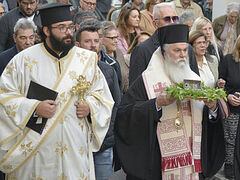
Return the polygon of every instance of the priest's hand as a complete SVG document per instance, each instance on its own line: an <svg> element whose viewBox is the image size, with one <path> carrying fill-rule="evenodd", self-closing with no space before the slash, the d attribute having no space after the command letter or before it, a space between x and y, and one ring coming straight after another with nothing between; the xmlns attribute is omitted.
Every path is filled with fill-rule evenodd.
<svg viewBox="0 0 240 180"><path fill-rule="evenodd" d="M75 104L76 108L76 113L78 118L83 118L88 116L90 112L90 110L89 106L87 102L80 103L76 102Z"/></svg>
<svg viewBox="0 0 240 180"><path fill-rule="evenodd" d="M176 98L170 97L172 98L168 98L168 96L166 92L165 92L161 93L161 94L157 96L156 100L156 104L158 108L158 109L162 107L162 106L166 106L170 104L171 104L176 101Z"/></svg>
<svg viewBox="0 0 240 180"><path fill-rule="evenodd" d="M54 116L52 115L54 115L56 111L56 107L57 105L55 101L51 100L45 100L41 102L40 102L36 108L36 109L35 113L39 116L46 118L50 118Z"/></svg>

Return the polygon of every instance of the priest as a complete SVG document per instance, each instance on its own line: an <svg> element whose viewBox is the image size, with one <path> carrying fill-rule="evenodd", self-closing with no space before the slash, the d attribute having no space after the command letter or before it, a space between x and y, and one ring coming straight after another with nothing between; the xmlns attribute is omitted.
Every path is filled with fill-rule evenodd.
<svg viewBox="0 0 240 180"><path fill-rule="evenodd" d="M69 5L57 3L53 3L46 6L39 10L41 17L42 28L41 29L41 37L43 42L25 50L16 55L9 63L5 69L0 79L0 159L0 170L6 173L7 179L12 180L20 179L25 180L36 179L53 180L66 179L71 180L84 179L95 180L92 152L98 151L107 132L109 125L113 104L113 100L104 76L97 65L98 59L96 53L79 48L74 47L73 34L75 27L72 21Z"/></svg>
<svg viewBox="0 0 240 180"><path fill-rule="evenodd" d="M222 115L219 109L216 101L208 101L188 100L180 101L172 97L169 97L164 90L172 84L183 82L184 79L193 80L200 80L199 76L190 70L188 55L188 26L181 24L175 24L159 28L161 36L160 46L154 53L146 70L137 79L125 94L118 110L116 122L115 126L116 148L122 166L127 175L127 180L173 180L177 179L184 180L188 179L197 180L213 176L221 167L224 161L224 144L222 122Z"/></svg>

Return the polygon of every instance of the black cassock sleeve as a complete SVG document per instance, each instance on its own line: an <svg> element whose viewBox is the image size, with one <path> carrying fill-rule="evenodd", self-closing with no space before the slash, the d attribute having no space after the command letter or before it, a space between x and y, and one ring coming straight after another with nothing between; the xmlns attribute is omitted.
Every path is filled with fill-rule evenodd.
<svg viewBox="0 0 240 180"><path fill-rule="evenodd" d="M213 120L209 120L209 108L206 107L208 106L204 106L203 110L202 131L201 149L201 153L202 173L203 177L211 177L217 173L219 171L223 164L225 159L225 151L224 136L222 120L222 116L220 111L218 111L217 118Z"/></svg>
<svg viewBox="0 0 240 180"><path fill-rule="evenodd" d="M157 180L161 179L160 154L159 146L157 140L156 132L157 124L161 115L161 111L159 112L156 110L155 99L148 100L148 99L143 82L141 75L132 85L127 92L123 97L122 101L118 110L115 125L115 133L116 149L122 166L125 172L130 175L143 179Z"/></svg>

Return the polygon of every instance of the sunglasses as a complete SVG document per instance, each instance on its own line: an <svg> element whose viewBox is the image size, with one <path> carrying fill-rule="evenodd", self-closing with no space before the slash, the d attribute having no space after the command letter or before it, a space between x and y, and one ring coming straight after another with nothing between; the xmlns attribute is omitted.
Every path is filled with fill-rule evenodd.
<svg viewBox="0 0 240 180"><path fill-rule="evenodd" d="M179 17L177 16L171 16L173 17L169 16L165 16L167 17L162 18L165 22L170 23L172 21L175 23L179 21Z"/></svg>

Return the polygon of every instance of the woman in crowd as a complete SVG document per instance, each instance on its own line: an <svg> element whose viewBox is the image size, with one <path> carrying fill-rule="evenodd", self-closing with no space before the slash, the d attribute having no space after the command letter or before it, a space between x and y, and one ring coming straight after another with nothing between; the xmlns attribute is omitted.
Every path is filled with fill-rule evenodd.
<svg viewBox="0 0 240 180"><path fill-rule="evenodd" d="M115 53L117 46L117 37L118 39L117 31L116 27L114 23L110 21L104 21L103 23L102 21L103 29L103 37L104 35L103 43L104 47L105 45L106 53L109 55L116 58L116 54Z"/></svg>
<svg viewBox="0 0 240 180"><path fill-rule="evenodd" d="M5 7L1 2L0 5L0 18L5 15Z"/></svg>
<svg viewBox="0 0 240 180"><path fill-rule="evenodd" d="M138 44L144 41L150 37L151 36L150 33L146 32L142 31L144 32L140 32L134 39L127 52L128 53L124 55L124 59L119 59L119 63L121 68L122 78L122 91L124 94L127 90L129 85L129 72L130 62L130 58L133 48Z"/></svg>
<svg viewBox="0 0 240 180"><path fill-rule="evenodd" d="M226 178L230 178L229 179L234 177L233 169L234 161L233 162L234 150L235 148L240 149L238 148L240 147L235 147L235 142L237 130L240 114L240 97L239 99L240 91L240 83L239 79L240 75L240 36L238 36L238 37L235 44L233 49L233 53L225 56L223 61L221 63L220 61L219 72L219 77L224 79L226 81L225 90L227 94L227 97L230 110L230 114L228 118L224 120L225 145L226 150L226 154L224 170ZM236 180L240 178L240 177L235 177ZM239 172L239 168L235 170ZM240 143L236 141L238 144ZM238 151L239 154L239 149Z"/></svg>
<svg viewBox="0 0 240 180"><path fill-rule="evenodd" d="M189 38L189 42L192 46L195 54L198 66L200 77L203 82L204 82L205 86L212 87L212 88L216 86L216 82L218 81L218 61L216 57L212 55L206 54L207 42L207 38L205 34L204 36L204 33L200 31L191 31L190 34Z"/></svg>
<svg viewBox="0 0 240 180"><path fill-rule="evenodd" d="M205 17L198 17L194 22L194 23L191 30L194 31L194 30L198 30L202 32L206 35L208 44L207 48L207 52L211 55L215 55L219 61L223 60L223 56L221 48L218 45L216 41L216 40L212 26L212 24L210 20Z"/></svg>
<svg viewBox="0 0 240 180"><path fill-rule="evenodd" d="M225 55L231 53L232 53L233 47L235 42L237 38L240 33L240 21L239 17L240 9L240 3L234 2L227 4L227 14L219 17L214 20L213 24L213 28L216 36L219 41L221 46L223 50L223 54Z"/></svg>
<svg viewBox="0 0 240 180"><path fill-rule="evenodd" d="M140 14L141 12L141 18L139 26L142 31L145 31L151 33L149 34L153 34L155 32L156 28L156 26L154 26L153 19L153 9L155 5L163 1L159 0L146 0L145 4L145 8L147 9L141 11Z"/></svg>
<svg viewBox="0 0 240 180"><path fill-rule="evenodd" d="M140 31L139 26L140 16L140 12L136 7L129 5L127 5L122 8L117 21L117 25L118 31L117 29L118 36L118 40L117 47L121 50L123 54L126 54L129 46L133 41L133 40L135 37Z"/></svg>

